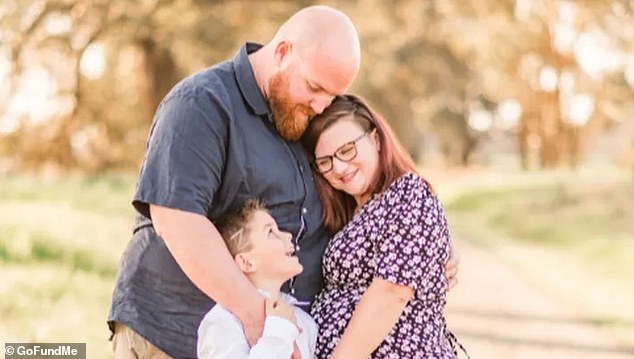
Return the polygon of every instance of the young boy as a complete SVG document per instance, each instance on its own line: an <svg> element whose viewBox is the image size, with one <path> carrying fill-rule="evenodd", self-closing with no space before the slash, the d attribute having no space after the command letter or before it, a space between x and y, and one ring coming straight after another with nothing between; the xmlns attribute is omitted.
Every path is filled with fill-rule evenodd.
<svg viewBox="0 0 634 359"><path fill-rule="evenodd" d="M197 351L198 357L202 359L218 358L238 359L243 358L282 359L297 358L308 359L313 358L317 332L317 326L311 317L300 309L289 304L297 302L293 298L280 292L282 284L302 271L302 267L294 253L290 233L280 231L276 223L267 210L256 201L251 200L236 214L219 223L219 229L228 249L238 266L266 299L266 317L263 335L251 349L244 335L241 323L234 315L217 303L205 316L199 325Z"/></svg>

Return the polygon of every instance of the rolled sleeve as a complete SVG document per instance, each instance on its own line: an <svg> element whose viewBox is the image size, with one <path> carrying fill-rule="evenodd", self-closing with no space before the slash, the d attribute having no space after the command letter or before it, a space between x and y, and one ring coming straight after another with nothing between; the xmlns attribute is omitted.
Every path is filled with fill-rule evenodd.
<svg viewBox="0 0 634 359"><path fill-rule="evenodd" d="M133 204L138 211L149 218L149 203L199 214L206 215L213 201L214 195L221 182L226 148L227 128L227 117L221 107L201 106L201 99L192 94L185 96L175 96L168 99L163 103L157 112L154 125L151 131L146 155L141 171Z"/></svg>

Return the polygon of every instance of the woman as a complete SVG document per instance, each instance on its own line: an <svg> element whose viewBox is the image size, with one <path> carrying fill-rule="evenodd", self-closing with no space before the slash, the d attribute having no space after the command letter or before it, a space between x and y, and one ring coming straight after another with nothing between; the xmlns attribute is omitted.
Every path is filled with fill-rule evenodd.
<svg viewBox="0 0 634 359"><path fill-rule="evenodd" d="M456 358L443 314L447 284L443 269L450 252L449 231L443 209L428 183L417 174L413 162L400 145L385 121L354 95L336 96L325 112L312 119L302 141L313 161L316 185L324 206L324 224L333 235L323 258L324 288L315 301L311 312L319 327L316 357L321 358Z"/></svg>

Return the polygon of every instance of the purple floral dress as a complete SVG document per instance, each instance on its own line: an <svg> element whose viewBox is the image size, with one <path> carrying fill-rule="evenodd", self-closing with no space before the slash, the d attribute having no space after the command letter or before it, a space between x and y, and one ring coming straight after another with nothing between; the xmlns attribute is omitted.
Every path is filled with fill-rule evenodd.
<svg viewBox="0 0 634 359"><path fill-rule="evenodd" d="M392 183L383 193L375 195L363 205L351 221L331 239L323 258L324 289L318 294L312 308L312 314L318 325L319 329L316 351L316 358L328 358L339 341L360 299L375 277L413 288L416 293L406 306L398 321L384 340L372 354L371 358L456 358L448 339L443 311L446 301L447 282L444 273L444 265L448 258L450 249L447 221L442 206L425 181L416 174L407 173Z"/></svg>

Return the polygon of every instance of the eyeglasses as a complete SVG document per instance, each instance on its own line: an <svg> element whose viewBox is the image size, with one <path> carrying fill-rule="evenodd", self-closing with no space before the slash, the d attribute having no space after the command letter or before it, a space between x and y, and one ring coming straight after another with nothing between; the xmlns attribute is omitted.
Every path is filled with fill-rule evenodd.
<svg viewBox="0 0 634 359"><path fill-rule="evenodd" d="M366 131L361 135L353 140L341 146L335 151L333 155L319 157L314 160L313 164L315 168L319 173L323 174L328 172L333 169L333 163L334 157L344 162L348 162L352 160L356 157L358 153L356 143L368 135L372 131Z"/></svg>

